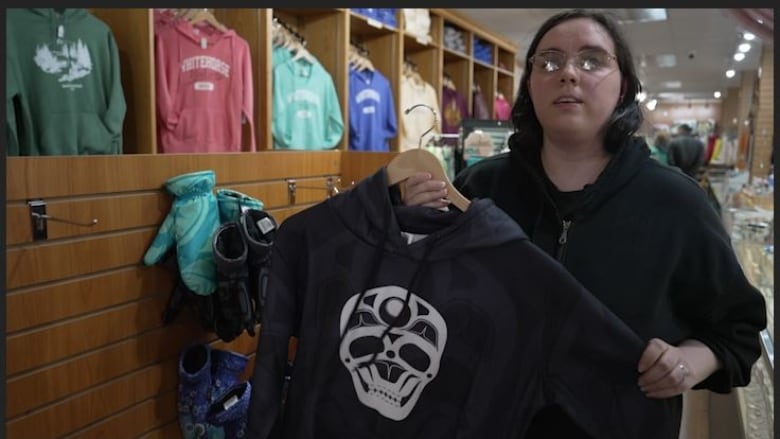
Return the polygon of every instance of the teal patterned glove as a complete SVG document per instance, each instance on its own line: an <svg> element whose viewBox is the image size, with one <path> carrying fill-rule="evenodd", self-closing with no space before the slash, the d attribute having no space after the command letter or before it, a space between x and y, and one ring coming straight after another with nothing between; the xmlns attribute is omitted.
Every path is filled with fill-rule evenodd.
<svg viewBox="0 0 780 439"><path fill-rule="evenodd" d="M209 295L216 290L216 269L212 249L212 239L219 225L219 217L216 198L212 191L215 186L215 176L213 171L209 170L179 175L168 180L165 184L167 190L175 197L170 210L151 245L144 256L144 264L153 265L162 261L169 250L175 246L178 267L183 283L196 294Z"/></svg>

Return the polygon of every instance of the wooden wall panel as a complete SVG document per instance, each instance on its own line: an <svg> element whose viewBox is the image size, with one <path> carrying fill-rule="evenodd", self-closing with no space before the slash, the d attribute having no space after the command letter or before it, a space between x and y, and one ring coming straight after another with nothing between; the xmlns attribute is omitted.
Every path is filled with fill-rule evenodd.
<svg viewBox="0 0 780 439"><path fill-rule="evenodd" d="M149 226L161 223L169 209L172 197L166 193L156 192L115 196L111 195L72 200L55 200L46 203L46 213L51 216L84 223L97 219L98 223L90 227L83 227L56 221L47 221L47 235L49 240ZM26 202L17 202L8 204L7 215L8 222L6 226L7 246L33 241L32 235L30 209Z"/></svg>
<svg viewBox="0 0 780 439"><path fill-rule="evenodd" d="M140 437L140 439L164 439L175 438L180 437L180 428L177 420L176 422L169 423L158 429L156 429Z"/></svg>
<svg viewBox="0 0 780 439"><path fill-rule="evenodd" d="M127 107L124 123L123 138L123 153L150 153L155 151L156 139L156 124L154 66L152 9L142 8L127 9L111 8L91 8L90 12L103 21L110 27L117 43L122 86Z"/></svg>
<svg viewBox="0 0 780 439"><path fill-rule="evenodd" d="M114 415L63 439L103 439L107 438L116 439L132 439L137 438L148 432L150 428L157 428L172 423L177 429L170 432L167 438L174 438L180 435L178 422L177 403L177 393L173 391L168 391L155 398L144 401L134 406L118 415Z"/></svg>
<svg viewBox="0 0 780 439"><path fill-rule="evenodd" d="M160 325L160 317L165 307L168 297L162 295L128 304L102 312L56 324L32 331L9 336L6 341L7 363L6 372L10 375L66 358L71 355L80 354L142 333Z"/></svg>
<svg viewBox="0 0 780 439"><path fill-rule="evenodd" d="M157 232L156 228L131 231L107 236L89 237L79 240L20 247L9 247L6 253L6 287L12 289L48 281L52 281L141 263L143 256Z"/></svg>
<svg viewBox="0 0 780 439"><path fill-rule="evenodd" d="M336 175L340 173L341 151L266 151L258 153L187 154L56 157L7 157L7 202L37 198L70 197L81 195L112 194L162 188L165 181L177 175L209 169L215 171L217 186L229 183L268 181L319 176Z"/></svg>
<svg viewBox="0 0 780 439"><path fill-rule="evenodd" d="M6 295L6 335L12 335L17 331L70 317L93 312L171 290L173 286L173 272L157 265L152 267L136 265L117 270L67 281L60 281L22 290L17 290Z"/></svg>
<svg viewBox="0 0 780 439"><path fill-rule="evenodd" d="M8 421L6 425L7 437L18 439L44 439L57 438L102 419L158 394L163 390L174 389L178 379L175 358L139 370L102 385L89 392L78 394L70 398L24 416Z"/></svg>
<svg viewBox="0 0 780 439"><path fill-rule="evenodd" d="M774 133L775 120L774 115L774 46L763 46L761 58L761 72L757 89L757 105L754 124L754 141L750 172L751 176L766 178L773 163Z"/></svg>
<svg viewBox="0 0 780 439"><path fill-rule="evenodd" d="M56 221L47 221L47 234L48 240L130 229L160 224L170 210L173 196L156 188L154 192L133 193L128 195L109 195L68 200L55 200L46 203L46 213L51 216L86 223L94 218L98 220L97 224L88 228ZM275 182L224 184L216 185L215 189L232 189L256 198L263 202L265 209L290 205L289 189L287 181L273 181ZM31 225L30 209L27 202L10 202L7 208L7 223L6 227L7 245L21 244L33 241ZM319 202L327 192L326 177L295 178L297 190L295 204Z"/></svg>
<svg viewBox="0 0 780 439"><path fill-rule="evenodd" d="M43 405L111 380L138 369L152 364L162 359L173 358L183 347L196 340L208 340L205 331L193 331L192 325L173 324L169 327L159 328L84 355L8 380L6 387L6 393L16 396L6 402L6 417L12 418Z"/></svg>
<svg viewBox="0 0 780 439"><path fill-rule="evenodd" d="M356 183L368 176L376 172L380 167L386 165L398 154L394 152L385 153L381 152L368 152L346 151L341 159L342 163L342 170L341 175L342 181L342 185L349 186L352 182Z"/></svg>

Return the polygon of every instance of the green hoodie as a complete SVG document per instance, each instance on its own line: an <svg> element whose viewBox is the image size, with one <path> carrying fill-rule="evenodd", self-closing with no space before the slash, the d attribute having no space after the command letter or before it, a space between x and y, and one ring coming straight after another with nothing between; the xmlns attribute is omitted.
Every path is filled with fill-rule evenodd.
<svg viewBox="0 0 780 439"><path fill-rule="evenodd" d="M122 154L122 131L126 108L120 77L119 53L113 34L107 25L84 9L63 9L61 13L52 8L32 9L15 9L6 9L6 101L9 154L26 156L47 155Z"/></svg>

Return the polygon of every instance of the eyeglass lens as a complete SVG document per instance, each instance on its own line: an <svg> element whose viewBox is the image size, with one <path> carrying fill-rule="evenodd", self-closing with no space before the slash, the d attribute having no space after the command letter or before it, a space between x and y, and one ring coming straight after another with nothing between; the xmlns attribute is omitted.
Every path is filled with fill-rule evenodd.
<svg viewBox="0 0 780 439"><path fill-rule="evenodd" d="M590 72L595 71L609 67L611 61L614 56L602 50L586 50L577 53L572 58L576 67L582 70ZM559 70L564 67L570 58L566 53L558 51L545 51L537 54L532 58L532 62L536 67L548 72L553 72Z"/></svg>

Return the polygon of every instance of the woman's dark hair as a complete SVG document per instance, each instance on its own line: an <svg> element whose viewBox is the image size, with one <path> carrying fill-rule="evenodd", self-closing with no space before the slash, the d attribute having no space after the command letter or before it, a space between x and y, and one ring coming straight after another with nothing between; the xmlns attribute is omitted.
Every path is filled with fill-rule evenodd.
<svg viewBox="0 0 780 439"><path fill-rule="evenodd" d="M636 95L641 89L641 84L638 78L630 49L617 21L607 13L575 9L556 14L545 21L537 32L527 51L525 68L520 81L520 87L512 109L512 121L515 131L509 140L510 147L526 147L530 145L541 146L543 131L534 111L528 88L532 67L529 59L535 52L542 37L552 28L566 21L579 18L589 19L601 25L608 33L614 42L617 61L625 86L624 92L610 119L607 123L604 145L608 152L614 153L642 126L643 116Z"/></svg>

